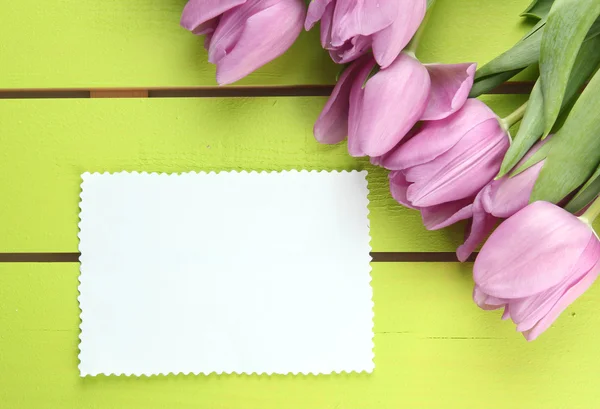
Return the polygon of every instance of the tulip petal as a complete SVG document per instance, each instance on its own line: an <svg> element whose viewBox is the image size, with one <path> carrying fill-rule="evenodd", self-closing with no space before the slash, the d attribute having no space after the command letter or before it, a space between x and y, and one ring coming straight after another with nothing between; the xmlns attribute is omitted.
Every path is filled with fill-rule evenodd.
<svg viewBox="0 0 600 409"><path fill-rule="evenodd" d="M483 204L485 211L499 218L507 218L528 205L532 190L543 166L544 160L513 177L509 178L508 175L494 181L491 185L491 189L488 189L488 194L484 197ZM552 137L550 136L533 146L530 150L514 168L518 168L537 152Z"/></svg>
<svg viewBox="0 0 600 409"><path fill-rule="evenodd" d="M473 293L473 300L481 309L486 310L495 310L501 308L505 306L507 302L506 300L500 299L490 296L484 292L481 288L475 285Z"/></svg>
<svg viewBox="0 0 600 409"><path fill-rule="evenodd" d="M481 123L497 116L485 103L475 99L469 99L457 113L445 119L438 121L425 122L418 133L412 139L408 140L386 155L382 160L382 166L391 170L401 170L431 161L446 152L459 142L464 135Z"/></svg>
<svg viewBox="0 0 600 409"><path fill-rule="evenodd" d="M397 201L404 206L408 208L415 209L406 198L406 192L408 188L409 184L406 180L403 173L400 171L395 172L391 172L389 175L390 185L390 191L393 198Z"/></svg>
<svg viewBox="0 0 600 409"><path fill-rule="evenodd" d="M544 160L512 178L506 176L493 183L489 198L485 204L485 211L499 218L507 218L511 216L528 205L531 193L544 163Z"/></svg>
<svg viewBox="0 0 600 409"><path fill-rule="evenodd" d="M207 50L211 49L210 48L210 43L212 39L214 32L210 32L205 34L204 44L204 48ZM217 21L217 19L214 20Z"/></svg>
<svg viewBox="0 0 600 409"><path fill-rule="evenodd" d="M337 1L333 17L332 34L332 45L336 46L340 46L351 38L359 35L368 36L382 30L392 24L399 14L399 5L397 1L368 0Z"/></svg>
<svg viewBox="0 0 600 409"><path fill-rule="evenodd" d="M206 22L202 23L192 30L192 33L196 35L206 35L204 47L208 50L207 44L209 45L213 34L217 27L220 19L221 18L217 17L216 18L209 20Z"/></svg>
<svg viewBox="0 0 600 409"><path fill-rule="evenodd" d="M425 65L431 77L431 91L428 105L421 119L424 120L438 120L446 118L456 112L463 106L467 99L473 85L474 77L477 65L473 63L451 65L441 64L429 64Z"/></svg>
<svg viewBox="0 0 600 409"><path fill-rule="evenodd" d="M293 44L302 30L305 11L302 0L283 0L253 15L246 20L239 38L232 50L217 61L217 82L222 85L235 82L281 55ZM211 43L211 51L215 42L215 37ZM215 35L221 28L222 20Z"/></svg>
<svg viewBox="0 0 600 409"><path fill-rule="evenodd" d="M470 227L467 233L467 237L465 241L456 251L457 257L461 262L465 262L480 244L492 231L496 225L497 219L485 211L482 204L482 196L484 191L489 188L488 184L477 196L473 205L473 216Z"/></svg>
<svg viewBox="0 0 600 409"><path fill-rule="evenodd" d="M393 160L389 160L387 159L390 155L393 156L395 151L399 149L401 145L405 143L411 139L419 133L422 127L422 122L418 122L407 134L401 141L398 145L384 155L380 156L371 157L371 163L378 166L385 167L384 164L386 162L393 165ZM392 169L388 168L388 170L400 170L398 169Z"/></svg>
<svg viewBox="0 0 600 409"><path fill-rule="evenodd" d="M345 139L348 133L349 100L353 82L364 61L360 60L348 67L341 75L332 93L314 126L314 134L317 141L326 144L335 144L340 142Z"/></svg>
<svg viewBox="0 0 600 409"><path fill-rule="evenodd" d="M220 60L230 53L236 46L245 28L249 18L277 4L278 0L246 0L243 4L227 11L219 18L219 23L212 37L209 49L208 57L208 61L214 64L219 64Z"/></svg>
<svg viewBox="0 0 600 409"><path fill-rule="evenodd" d="M486 293L499 298L516 299L535 295L560 283L569 275L579 260L593 233L590 227L568 212L552 204L545 202L534 202L501 224L485 243L475 262L473 275L476 283Z"/></svg>
<svg viewBox="0 0 600 409"><path fill-rule="evenodd" d="M513 320L517 325L517 330L521 332L527 331L534 327L540 320L544 318L571 287L592 270L597 263L600 255L600 243L596 237L592 236L584 252L578 262L572 273L565 278L561 283L542 292L533 296L527 297L510 302Z"/></svg>
<svg viewBox="0 0 600 409"><path fill-rule="evenodd" d="M185 5L180 22L181 26L195 34L206 34L212 32L216 26L216 21L214 19L227 11L239 5L244 4L247 0L191 0Z"/></svg>
<svg viewBox="0 0 600 409"><path fill-rule="evenodd" d="M550 326L566 308L585 292L594 282L598 276L600 269L600 265L596 265L590 272L582 277L581 280L571 286L549 312L530 330L524 333L525 338L529 341L533 341L542 333L550 327Z"/></svg>
<svg viewBox="0 0 600 409"><path fill-rule="evenodd" d="M366 53L370 49L372 40L370 36L355 36L341 47L330 50L330 55L333 61L338 64L345 64L355 60Z"/></svg>
<svg viewBox="0 0 600 409"><path fill-rule="evenodd" d="M378 64L384 68L392 64L403 49L407 46L419 27L425 15L427 7L427 0L394 0L398 3L400 10L398 16L391 25L380 31L373 34L373 53Z"/></svg>
<svg viewBox="0 0 600 409"><path fill-rule="evenodd" d="M543 317L547 315L560 299L569 287L571 286L572 282L566 282L562 284L555 286L541 293L534 296L522 298L510 302L512 313L511 317L514 323L517 324L517 331L522 332L526 332L532 329Z"/></svg>
<svg viewBox="0 0 600 409"><path fill-rule="evenodd" d="M442 203L461 199L475 195L480 189L492 180L499 170L503 158L509 146L509 138L501 127L496 119L490 119L470 131L451 149L431 162L405 170L407 180L414 182L408 190L408 199L417 207L431 206Z"/></svg>
<svg viewBox="0 0 600 409"><path fill-rule="evenodd" d="M528 205L531 192L544 162L541 162L512 178L505 177L493 181L481 190L476 197L473 209L473 219L464 244L457 249L457 256L460 261L465 261L477 247L492 231L496 224L498 218L508 218Z"/></svg>
<svg viewBox="0 0 600 409"><path fill-rule="evenodd" d="M423 222L427 230L438 230L447 227L460 221L468 219L473 216L473 199L471 198L461 200L442 204L436 206L426 207L420 209Z"/></svg>
<svg viewBox="0 0 600 409"><path fill-rule="evenodd" d="M316 22L322 19L324 15L326 10L332 1L333 0L314 0L309 3L306 19L304 27L308 32L316 23Z"/></svg>
<svg viewBox="0 0 600 409"><path fill-rule="evenodd" d="M381 166L381 163L383 156L379 156L375 157L371 157L370 159L370 163L375 166Z"/></svg>
<svg viewBox="0 0 600 409"><path fill-rule="evenodd" d="M364 58L364 63L361 62L359 70L354 80L350 94L349 120L348 139L348 150L351 156L359 157L365 155L362 149L358 135L360 116L363 111L363 107L365 91L363 85L376 64L375 60L370 56Z"/></svg>
<svg viewBox="0 0 600 409"><path fill-rule="evenodd" d="M361 151L370 156L380 156L386 153L396 146L406 135L416 123L424 111L429 93L430 81L426 69L415 59L403 52L391 66L380 71L368 80L364 88L364 94L361 108L358 112L359 117L356 137Z"/></svg>
<svg viewBox="0 0 600 409"><path fill-rule="evenodd" d="M329 3L325 9L324 13L321 19L320 32L320 38L322 47L325 49L331 48L330 43L331 45L331 31L333 14L335 6L335 3Z"/></svg>

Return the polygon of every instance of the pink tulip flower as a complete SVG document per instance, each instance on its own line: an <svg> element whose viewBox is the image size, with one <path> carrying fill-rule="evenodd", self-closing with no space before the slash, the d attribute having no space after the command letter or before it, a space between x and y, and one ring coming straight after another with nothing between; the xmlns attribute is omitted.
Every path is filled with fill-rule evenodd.
<svg viewBox="0 0 600 409"><path fill-rule="evenodd" d="M208 50L208 60L217 66L217 82L221 85L229 84L237 81L281 55L294 43L301 31L306 12L303 0L189 0L184 9L180 24L195 34L206 35L205 46Z"/></svg>
<svg viewBox="0 0 600 409"><path fill-rule="evenodd" d="M528 205L532 191L545 161L541 161L511 179L507 175L488 184L477 194L472 208L473 212L472 219L465 243L457 249L457 258L462 262L466 261L479 244L489 235L500 219L505 219L511 216ZM518 168L522 165L551 138L547 138L535 145L530 151L514 168Z"/></svg>
<svg viewBox="0 0 600 409"><path fill-rule="evenodd" d="M502 127L495 113L482 102L474 99L469 99L459 111L449 117L442 120L425 122L422 126L412 137L378 160L382 166L393 171L389 176L392 195L398 202L410 208L420 210L426 227L431 230L440 229L461 220L469 219L473 213L473 202L478 192L493 179L499 170L501 163L510 143L508 134Z"/></svg>
<svg viewBox="0 0 600 409"><path fill-rule="evenodd" d="M565 308L586 291L598 276L600 264L600 241L590 226L580 219L557 206L546 202L534 202L501 224L485 243L474 265L474 300L482 309L489 310L505 307L503 319L511 318L528 341L534 340L552 324Z"/></svg>
<svg viewBox="0 0 600 409"><path fill-rule="evenodd" d="M460 109L467 99L473 82L476 64L443 65L439 64L422 65L415 57L407 53L402 53L389 67L372 74L376 68L376 63L372 56L366 55L356 61L344 71L314 127L315 138L320 142L332 144L340 142L348 135L348 148L351 155L376 157L384 155L400 142L419 120L436 120L446 118Z"/></svg>
<svg viewBox="0 0 600 409"><path fill-rule="evenodd" d="M308 31L321 19L321 41L323 48L328 49L332 58L336 63L347 63L356 59L372 48L377 63L384 68L390 65L411 40L421 23L425 15L427 7L427 0L313 0L309 6L305 26Z"/></svg>

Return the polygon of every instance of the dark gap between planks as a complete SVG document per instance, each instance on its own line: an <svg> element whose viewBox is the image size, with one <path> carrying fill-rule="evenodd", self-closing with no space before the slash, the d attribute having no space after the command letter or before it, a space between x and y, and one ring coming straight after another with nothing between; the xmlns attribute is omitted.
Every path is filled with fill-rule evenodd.
<svg viewBox="0 0 600 409"><path fill-rule="evenodd" d="M455 253L451 252L371 252L372 262L380 263L393 262L457 262ZM0 253L0 263L75 263L79 262L80 253ZM468 261L474 261L476 254L473 254Z"/></svg>
<svg viewBox="0 0 600 409"><path fill-rule="evenodd" d="M201 87L179 88L117 88L93 89L0 89L0 99L79 99L104 97L109 98L146 98L175 98L205 98L228 97L311 97L330 96L334 86L326 85L313 86L307 85L304 86L241 87ZM512 82L502 84L487 94L530 94L534 84L533 82Z"/></svg>

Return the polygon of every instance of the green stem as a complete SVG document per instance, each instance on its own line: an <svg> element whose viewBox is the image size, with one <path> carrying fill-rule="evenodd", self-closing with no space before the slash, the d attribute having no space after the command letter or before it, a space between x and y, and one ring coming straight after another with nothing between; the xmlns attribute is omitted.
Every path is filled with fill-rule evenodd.
<svg viewBox="0 0 600 409"><path fill-rule="evenodd" d="M517 123L524 117L527 106L528 103L526 102L516 110L512 113L503 119L501 121L505 129L507 130Z"/></svg>
<svg viewBox="0 0 600 409"><path fill-rule="evenodd" d="M580 219L586 223L591 226L591 225L594 221L600 214L600 197L599 195L592 203L589 208L585 211L583 215L579 217Z"/></svg>
<svg viewBox="0 0 600 409"><path fill-rule="evenodd" d="M436 1L434 0L429 3L427 12L421 24L413 37L408 45L404 51L415 56L420 42L423 36L429 19L431 14L431 11Z"/></svg>

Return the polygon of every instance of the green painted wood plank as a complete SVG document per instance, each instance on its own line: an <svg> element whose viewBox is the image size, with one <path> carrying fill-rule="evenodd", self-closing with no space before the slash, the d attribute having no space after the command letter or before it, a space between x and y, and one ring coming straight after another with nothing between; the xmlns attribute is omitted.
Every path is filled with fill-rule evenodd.
<svg viewBox="0 0 600 409"><path fill-rule="evenodd" d="M435 8L431 16L418 55L425 62L431 62L454 63L464 61L472 61L482 65L488 62L512 46L532 27L531 21L518 17L532 1L530 0L481 1L475 0L436 0Z"/></svg>
<svg viewBox="0 0 600 409"><path fill-rule="evenodd" d="M375 308L375 370L373 374L349 374L326 376L194 376L114 377L80 378L77 368L79 312L77 300L78 265L19 264L0 264L0 271L0 400L3 408L36 408L153 409L178 407L238 409L320 408L373 409L424 408L477 408L500 409L518 407L534 409L592 408L597 406L597 369L600 363L596 340L600 325L600 286L596 285L566 311L549 331L533 343L526 343L510 323L500 321L499 313L484 312L475 307L471 300L472 283L469 264L448 263L444 264L375 264L372 273Z"/></svg>
<svg viewBox="0 0 600 409"><path fill-rule="evenodd" d="M317 169L368 169L371 194L370 213L373 251L453 251L462 240L462 226L435 232L425 231L417 212L401 207L389 196L387 174L383 169L371 167L366 160L348 157L345 145L325 146L315 142L312 135L312 125L324 103L326 98L316 98L192 99L0 100L0 190L3 194L0 206L3 233L0 237L0 252L75 252L78 245L77 233L80 175L86 171L153 171L170 173L197 170L280 170L296 168ZM522 103L522 96L492 96L483 98L503 116Z"/></svg>
<svg viewBox="0 0 600 409"><path fill-rule="evenodd" d="M179 27L179 17L186 0L58 0L52 1L20 0L3 4L0 19L0 88L148 87L201 86L215 86L214 67L207 63L202 38L194 36ZM488 1L483 7L480 0L439 0L420 53L425 62L441 61L448 62L474 61L483 64L514 43L528 28L517 16L531 0ZM300 39L286 55L238 83L238 85L272 85L333 84L338 69L320 47L318 30L302 34Z"/></svg>

